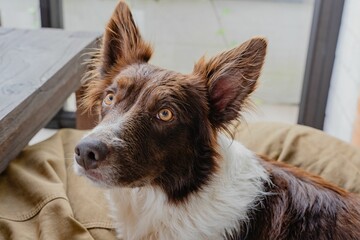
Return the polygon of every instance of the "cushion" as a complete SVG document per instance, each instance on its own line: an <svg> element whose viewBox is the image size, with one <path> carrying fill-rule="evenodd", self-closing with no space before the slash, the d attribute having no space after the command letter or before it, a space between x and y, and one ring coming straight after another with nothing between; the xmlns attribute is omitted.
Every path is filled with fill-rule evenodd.
<svg viewBox="0 0 360 240"><path fill-rule="evenodd" d="M26 147L17 158L12 161L7 168L0 176L0 239L115 239L114 227L108 216L108 207L102 189L94 187L86 178L75 175L72 168L74 147L84 134L84 131L64 129L49 139L36 145ZM256 123L239 126L235 132L235 138L257 153L298 166L313 173L318 174L330 181L350 191L360 193L360 150L317 130L308 127L273 123Z"/></svg>
<svg viewBox="0 0 360 240"><path fill-rule="evenodd" d="M328 135L322 131L308 127L299 125L292 125L280 123L260 122L259 123L245 124L237 127L235 133L235 139L241 142L247 147L258 154L265 155L274 160L285 162L289 164L294 165L314 174L319 175L325 179L351 192L360 193L360 149L356 147Z"/></svg>

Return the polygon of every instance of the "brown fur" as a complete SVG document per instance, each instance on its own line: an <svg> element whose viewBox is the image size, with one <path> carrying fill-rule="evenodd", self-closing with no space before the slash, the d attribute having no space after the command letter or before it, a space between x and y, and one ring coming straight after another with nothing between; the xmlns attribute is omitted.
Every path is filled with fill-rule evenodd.
<svg viewBox="0 0 360 240"><path fill-rule="evenodd" d="M243 226L243 231L235 237L230 239L236 239L259 240L266 239L289 240L293 239L310 240L332 240L359 239L360 235L360 202L359 197L329 183L317 176L308 173L300 169L279 162L271 161L262 156L262 164L268 170L271 179L271 183L266 185L266 192L270 193L258 202L258 208L250 211L249 216L250 220L248 224Z"/></svg>
<svg viewBox="0 0 360 240"><path fill-rule="evenodd" d="M152 53L151 47L143 41L135 25L126 3L120 2L110 20L104 36L101 50L95 59L86 83L86 91L82 106L86 110L96 109L100 118L99 130L86 137L88 143L95 139L105 144L106 157L93 159L96 154L91 153L92 158L84 160L79 147L76 151L76 161L83 166L89 177L109 187L130 187L153 186L162 188L171 204L184 204L190 195L202 189L217 172L220 160L216 146L217 131L223 129L232 121L238 118L250 95L256 87L256 81L260 74L266 52L266 41L261 38L253 38L238 47L218 55L207 61L202 57L195 66L192 74L182 74L162 69L147 63ZM360 239L359 200L353 195L326 182L319 178L292 167L263 159L261 163L269 173L272 183L265 183L265 189L268 194L257 200L257 209L249 209L249 222L241 222L233 235L229 234L229 239ZM163 108L170 109L174 116L171 121L163 121L157 118L157 113ZM104 98L110 93L114 95L114 101L110 104L104 104ZM88 161L98 161L91 165Z"/></svg>
<svg viewBox="0 0 360 240"><path fill-rule="evenodd" d="M107 124L122 115L128 116L126 122L112 133L121 139L125 139L131 148L119 146L123 143L111 142L104 136L89 136L108 143L109 152L107 161L99 162L99 166L107 169L114 165L114 172L108 181L115 185L138 186L152 184L162 187L172 202L183 201L190 193L199 189L209 180L217 168L216 135L217 128L223 128L240 115L238 109L245 104L247 97L255 88L263 62L266 50L266 41L261 38L254 38L236 48L221 54L207 61L203 58L195 65L193 74L182 74L169 71L148 64L152 51L149 45L143 41L135 25L130 12L125 3L120 2L109 22L102 43L101 54L94 60L90 77L86 82L86 90L82 105L87 110L96 109L103 124ZM163 107L170 108L174 114L174 120L168 123L156 119L156 113ZM108 93L115 93L115 104L106 107L102 102ZM142 149L139 153L133 149ZM125 174L121 169L127 169ZM121 158L121 162L116 161Z"/></svg>

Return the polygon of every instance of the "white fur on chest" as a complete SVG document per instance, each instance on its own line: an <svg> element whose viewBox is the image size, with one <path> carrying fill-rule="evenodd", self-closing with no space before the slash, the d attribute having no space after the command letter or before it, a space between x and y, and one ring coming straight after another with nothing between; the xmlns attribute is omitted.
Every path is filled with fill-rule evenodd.
<svg viewBox="0 0 360 240"><path fill-rule="evenodd" d="M238 228L239 221L247 221L246 212L253 207L255 199L263 194L263 183L269 179L265 170L258 161L256 156L239 143L220 135L218 139L221 157L219 171L203 189L194 194L191 194L184 204L175 205L167 202L166 196L160 188L148 187L131 189L127 188L120 188L109 190L108 195L112 216L117 226L117 233L120 238L132 240L141 239L222 239L226 230L230 231Z"/></svg>

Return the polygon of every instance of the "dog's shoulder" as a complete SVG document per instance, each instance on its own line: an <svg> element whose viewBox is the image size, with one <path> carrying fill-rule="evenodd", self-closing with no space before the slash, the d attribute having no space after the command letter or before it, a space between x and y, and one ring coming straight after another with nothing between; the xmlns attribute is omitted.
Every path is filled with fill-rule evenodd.
<svg viewBox="0 0 360 240"><path fill-rule="evenodd" d="M263 157L259 157L261 163L265 168L269 174L270 182L265 183L265 187L267 194L259 201L258 208L249 212L250 221L246 228L242 228L242 237L247 236L245 239L360 239L360 198L354 194L348 192L332 184L327 182L321 178L294 167L281 163L269 160Z"/></svg>

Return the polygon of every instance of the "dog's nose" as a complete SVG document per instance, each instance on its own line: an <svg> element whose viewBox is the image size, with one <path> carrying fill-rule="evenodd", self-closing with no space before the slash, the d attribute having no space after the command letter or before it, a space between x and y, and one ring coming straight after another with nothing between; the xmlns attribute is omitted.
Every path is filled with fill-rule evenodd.
<svg viewBox="0 0 360 240"><path fill-rule="evenodd" d="M75 159L77 163L86 169L94 169L98 167L99 163L100 162L105 159L109 151L107 147L104 143L99 140L91 138L84 138L75 148Z"/></svg>

